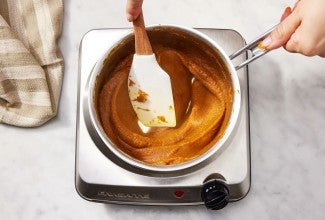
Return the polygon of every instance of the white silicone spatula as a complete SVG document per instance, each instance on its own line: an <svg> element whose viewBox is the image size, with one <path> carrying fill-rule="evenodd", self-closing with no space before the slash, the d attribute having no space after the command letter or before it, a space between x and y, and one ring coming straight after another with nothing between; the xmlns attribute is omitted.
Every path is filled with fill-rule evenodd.
<svg viewBox="0 0 325 220"><path fill-rule="evenodd" d="M128 86L130 100L140 122L147 127L176 127L176 120L173 97L171 82L169 75L160 67L152 50L145 28L143 14L141 13L137 19L133 23L135 38L135 53L129 75Z"/></svg>

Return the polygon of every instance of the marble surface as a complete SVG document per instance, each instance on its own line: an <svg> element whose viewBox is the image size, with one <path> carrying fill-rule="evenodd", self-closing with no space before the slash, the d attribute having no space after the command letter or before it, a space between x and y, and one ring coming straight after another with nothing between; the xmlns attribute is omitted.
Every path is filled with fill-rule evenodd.
<svg viewBox="0 0 325 220"><path fill-rule="evenodd" d="M78 60L78 49L81 38L89 29L113 27L130 27L124 16L125 1L117 0L65 0L65 11L64 30L60 43L66 63L64 83L58 116L43 127L31 129L23 129L0 124L0 219L13 220L60 219L64 220L85 219L142 219L289 219L325 219L325 213L325 149L324 145L325 139L325 60L318 57L309 58L296 54L290 54L281 49L272 52L250 65L250 105L251 121L252 183L250 192L243 200L228 205L225 209L218 211L209 211L203 206L187 207L151 207L112 205L91 203L80 198L75 189L74 182L75 127L76 115ZM170 23L194 27L228 28L237 30L249 41L276 23L286 5L292 5L294 1L241 0L236 1L204 0L184 0L180 1L166 0L145 0L144 10L147 24Z"/></svg>

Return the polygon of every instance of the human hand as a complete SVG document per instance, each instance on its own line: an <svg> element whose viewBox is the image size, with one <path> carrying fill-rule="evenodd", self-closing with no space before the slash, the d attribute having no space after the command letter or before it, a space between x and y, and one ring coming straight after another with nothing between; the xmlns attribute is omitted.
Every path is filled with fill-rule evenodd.
<svg viewBox="0 0 325 220"><path fill-rule="evenodd" d="M292 10L288 6L281 17L281 22L275 29L260 45L260 46L269 50L275 49L283 46L287 51L295 53L300 53L307 56L313 56L318 55L325 58L325 0L299 0Z"/></svg>
<svg viewBox="0 0 325 220"><path fill-rule="evenodd" d="M127 0L126 11L127 20L130 22L134 21L139 15L142 11L142 6L143 0Z"/></svg>

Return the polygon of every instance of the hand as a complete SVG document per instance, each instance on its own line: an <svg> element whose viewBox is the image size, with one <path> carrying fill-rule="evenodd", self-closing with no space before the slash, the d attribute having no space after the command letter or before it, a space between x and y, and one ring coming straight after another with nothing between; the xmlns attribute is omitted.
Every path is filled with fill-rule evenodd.
<svg viewBox="0 0 325 220"><path fill-rule="evenodd" d="M134 21L139 15L142 11L142 6L143 0L127 0L126 11L127 20L130 22Z"/></svg>
<svg viewBox="0 0 325 220"><path fill-rule="evenodd" d="M313 56L318 55L325 58L325 0L301 0L297 2L292 10L289 6L282 15L281 22L269 36L261 42L261 47L271 50L283 46L287 51L295 53L300 53L307 56Z"/></svg>

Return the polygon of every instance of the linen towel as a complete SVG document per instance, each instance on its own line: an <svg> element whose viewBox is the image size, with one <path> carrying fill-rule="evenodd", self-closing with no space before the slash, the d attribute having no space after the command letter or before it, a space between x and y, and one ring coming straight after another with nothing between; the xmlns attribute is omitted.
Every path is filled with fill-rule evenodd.
<svg viewBox="0 0 325 220"><path fill-rule="evenodd" d="M40 126L56 115L58 106L63 76L63 59L57 45L57 41L61 34L62 29L63 9L63 5L62 0L0 0L0 123L5 123L17 126L28 127Z"/></svg>

